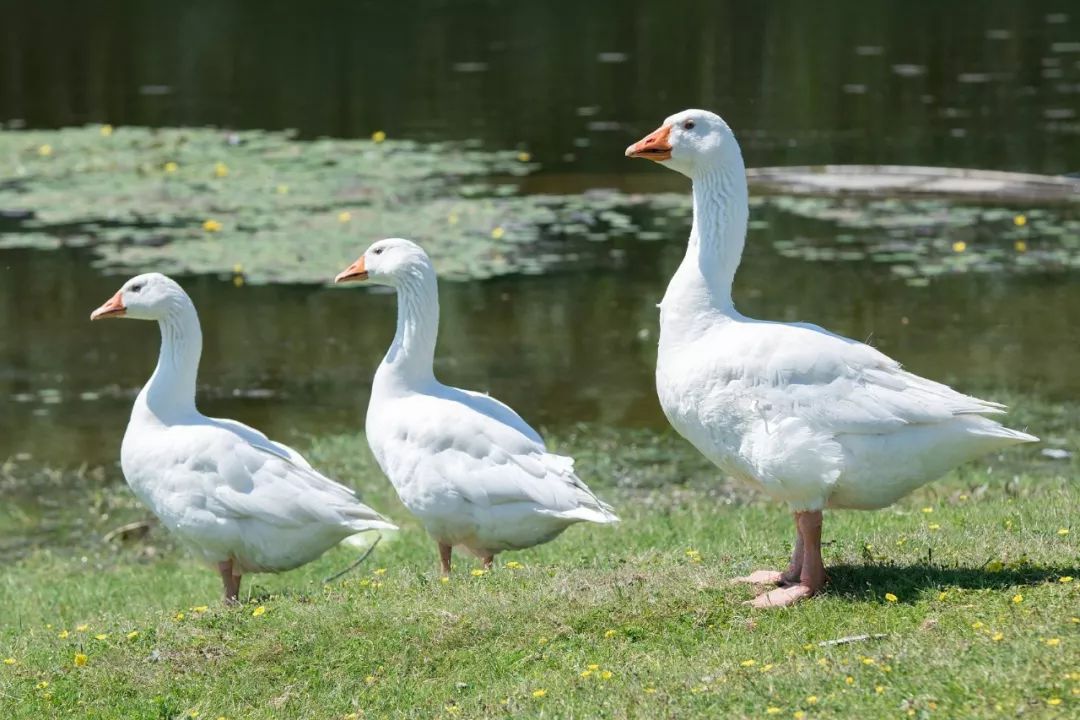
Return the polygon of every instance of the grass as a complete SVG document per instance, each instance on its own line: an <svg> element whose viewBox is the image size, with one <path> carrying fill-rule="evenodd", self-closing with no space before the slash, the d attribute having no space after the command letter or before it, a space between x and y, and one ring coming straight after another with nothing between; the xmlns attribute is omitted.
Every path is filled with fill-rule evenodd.
<svg viewBox="0 0 1080 720"><path fill-rule="evenodd" d="M0 574L0 660L1 717L185 718L518 717L577 718L777 717L782 718L1071 716L1080 704L1080 539L1077 461L1040 461L1037 449L1012 452L960 470L885 511L826 513L825 530L831 581L827 594L793 609L761 613L743 605L751 591L727 582L731 576L784 563L794 529L783 508L721 485L708 465L672 435L580 431L559 438L560 449L577 453L580 467L617 503L624 521L614 528L576 526L545 547L500 556L496 570L478 575L475 560L459 556L452 581L439 582L434 545L411 520L375 471L361 437L314 440L307 454L316 464L341 477L357 478L369 501L403 523L404 530L383 542L359 570L328 586L320 581L355 558L355 549L339 548L296 572L245 579L246 603L237 609L220 605L217 574L192 562L160 529L122 547L101 544L99 531L143 514L121 485L96 488L64 546L24 552ZM1057 436L1076 446L1069 413L1048 413ZM834 646L820 643L861 633L883 636Z"/></svg>

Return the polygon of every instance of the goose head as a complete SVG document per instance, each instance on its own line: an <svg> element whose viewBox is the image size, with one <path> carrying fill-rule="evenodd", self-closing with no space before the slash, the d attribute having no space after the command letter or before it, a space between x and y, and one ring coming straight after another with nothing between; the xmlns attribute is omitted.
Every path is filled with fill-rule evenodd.
<svg viewBox="0 0 1080 720"><path fill-rule="evenodd" d="M698 109L688 109L668 117L659 128L626 149L625 156L632 158L646 158L662 164L692 178L704 170L720 168L725 170L735 168L742 169L742 157L733 133L725 121L715 113Z"/></svg>
<svg viewBox="0 0 1080 720"><path fill-rule="evenodd" d="M401 238L387 238L373 243L359 259L335 277L335 283L369 280L374 283L396 287L404 280L413 276L427 274L432 268L431 262L425 251L417 244L409 240Z"/></svg>
<svg viewBox="0 0 1080 720"><path fill-rule="evenodd" d="M160 273L146 273L131 278L107 301L91 313L90 319L95 320L120 317L148 320L161 320L171 313L177 307L190 304L190 300L180 285L170 278Z"/></svg>

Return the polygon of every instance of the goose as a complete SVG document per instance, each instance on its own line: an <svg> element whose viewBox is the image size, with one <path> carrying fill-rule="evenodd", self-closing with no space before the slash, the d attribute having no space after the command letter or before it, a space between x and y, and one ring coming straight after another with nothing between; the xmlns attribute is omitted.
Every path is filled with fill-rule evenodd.
<svg viewBox="0 0 1080 720"><path fill-rule="evenodd" d="M785 571L761 570L736 580L762 586L777 585L750 601L757 607L786 606L820 592L826 580L820 546L823 509L881 509L960 464L1014 444L1038 441L1033 435L1006 428L984 416L1004 413L1005 406L962 394L943 384L917 376L876 349L810 324L754 320L736 311L730 291L744 246L749 212L746 174L740 148L730 127L715 113L693 108L668 117L659 128L625 150L626 157L651 159L692 179L693 222L685 255L661 300L656 386L663 412L674 429L728 475L757 487L771 498L787 503L795 518L796 539L790 564Z"/></svg>
<svg viewBox="0 0 1080 720"><path fill-rule="evenodd" d="M89 319L126 318L157 321L162 335L157 367L135 401L121 446L121 470L134 493L199 559L216 566L222 580L226 604L237 604L242 574L285 571L306 564L351 535L379 529L397 529L391 522L360 501L352 490L320 474L296 451L235 420L210 418L198 412L195 402L196 379L203 341L197 312L189 296L176 281L156 272L131 277L110 299L92 312Z"/></svg>
<svg viewBox="0 0 1080 720"><path fill-rule="evenodd" d="M508 406L485 394L443 385L434 376L433 363L439 319L436 271L425 250L407 239L392 238L376 242L354 263L335 277L335 283L366 280L396 289L398 310L396 334L374 377L366 421L366 435L375 459L398 493L399 498L438 544L442 577L450 577L452 549L457 546L482 559L485 570L491 568L497 552L531 547L552 540L569 526L579 522L612 523L618 520L611 507L599 499L574 472L574 459L548 452L541 436Z"/></svg>

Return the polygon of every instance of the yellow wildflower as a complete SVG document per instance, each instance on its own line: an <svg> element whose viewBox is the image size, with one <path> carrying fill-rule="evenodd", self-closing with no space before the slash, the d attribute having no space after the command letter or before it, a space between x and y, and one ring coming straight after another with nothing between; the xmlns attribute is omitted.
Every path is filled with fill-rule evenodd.
<svg viewBox="0 0 1080 720"><path fill-rule="evenodd" d="M773 715L778 714L782 712L780 708L774 706L770 706L766 708L766 714Z"/></svg>
<svg viewBox="0 0 1080 720"><path fill-rule="evenodd" d="M611 629L605 631L604 636L606 638L610 638L615 637L616 633L617 634L615 630Z"/></svg>
<svg viewBox="0 0 1080 720"><path fill-rule="evenodd" d="M793 713L794 720L803 720L806 716L806 712L799 710Z"/></svg>
<svg viewBox="0 0 1080 720"><path fill-rule="evenodd" d="M855 681L853 677L849 675L845 677L845 683L849 685L853 685Z"/></svg>
<svg viewBox="0 0 1080 720"><path fill-rule="evenodd" d="M1058 529L1057 534L1060 536L1065 536L1069 534L1069 529L1063 527Z"/></svg>
<svg viewBox="0 0 1080 720"><path fill-rule="evenodd" d="M824 666L828 665L829 661L827 658L823 657L818 659L818 661L817 661L819 665Z"/></svg>
<svg viewBox="0 0 1080 720"><path fill-rule="evenodd" d="M86 624L82 624L77 626L75 628L77 632L84 632L88 630L90 625Z"/></svg>
<svg viewBox="0 0 1080 720"><path fill-rule="evenodd" d="M450 213L447 218L448 225L456 225L459 220L459 216L455 213Z"/></svg>
<svg viewBox="0 0 1080 720"><path fill-rule="evenodd" d="M1045 640L1045 645L1052 647L1058 646L1061 643L1060 638L1049 638Z"/></svg>
<svg viewBox="0 0 1080 720"><path fill-rule="evenodd" d="M191 608L192 611L198 613L204 613L210 608L206 605L201 605L199 606L195 606ZM235 267L234 270L235 272Z"/></svg>
<svg viewBox="0 0 1080 720"><path fill-rule="evenodd" d="M983 623L981 621L977 621L973 623L972 623L971 627L977 630L983 627Z"/></svg>
<svg viewBox="0 0 1080 720"><path fill-rule="evenodd" d="M1059 578L1059 582L1065 584L1070 583L1074 580L1072 576L1063 576Z"/></svg>
<svg viewBox="0 0 1080 720"><path fill-rule="evenodd" d="M387 568L378 568L373 571L373 574L378 575L383 575L387 572Z"/></svg>
<svg viewBox="0 0 1080 720"><path fill-rule="evenodd" d="M530 153L526 152L527 151L523 151L518 153L517 158L519 162L526 163L530 161L531 157Z"/></svg>
<svg viewBox="0 0 1080 720"><path fill-rule="evenodd" d="M997 642L1003 641L1004 637L1003 633L999 631L999 632L994 633L991 639L996 642Z"/></svg>
<svg viewBox="0 0 1080 720"><path fill-rule="evenodd" d="M1018 227L1024 227L1027 223L1027 219L1025 215L1021 214L1017 214L1013 219L1014 225Z"/></svg>
<svg viewBox="0 0 1080 720"><path fill-rule="evenodd" d="M178 164L173 161L169 161L164 164L163 168L165 173L171 174L176 172L179 168Z"/></svg>
<svg viewBox="0 0 1080 720"><path fill-rule="evenodd" d="M927 526L929 530L934 531L939 530L941 526L937 523L932 523Z"/></svg>
<svg viewBox="0 0 1080 720"><path fill-rule="evenodd" d="M1019 593L1013 596L1012 601L1015 604L1019 604L1023 602L1023 595Z"/></svg>
<svg viewBox="0 0 1080 720"><path fill-rule="evenodd" d="M63 639L65 639L69 637L69 631L65 629L58 633L58 638Z"/></svg>
<svg viewBox="0 0 1080 720"><path fill-rule="evenodd" d="M952 243L952 248L955 253L963 253L967 248L966 242L962 241L956 241Z"/></svg>
<svg viewBox="0 0 1080 720"><path fill-rule="evenodd" d="M289 186L286 184L278 184L276 187L276 193L280 195L285 195L289 193Z"/></svg>
<svg viewBox="0 0 1080 720"><path fill-rule="evenodd" d="M372 675L369 675L364 678L365 683L369 685L373 684L376 680L376 677Z"/></svg>
<svg viewBox="0 0 1080 720"><path fill-rule="evenodd" d="M440 579L440 582L445 583L449 583L450 579L450 578L446 576L442 576Z"/></svg>
<svg viewBox="0 0 1080 720"><path fill-rule="evenodd" d="M885 690L885 687L881 685L877 685L875 688L875 693L879 694L883 694Z"/></svg>
<svg viewBox="0 0 1080 720"><path fill-rule="evenodd" d="M591 671L595 671L599 669L599 665L597 664L590 664L586 667Z"/></svg>
<svg viewBox="0 0 1080 720"><path fill-rule="evenodd" d="M107 640L109 636L105 633L100 633L95 635L95 639L101 641Z"/></svg>
<svg viewBox="0 0 1080 720"><path fill-rule="evenodd" d="M491 230L491 237L497 240L502 238L505 233L504 229L500 226L497 226Z"/></svg>
<svg viewBox="0 0 1080 720"><path fill-rule="evenodd" d="M750 659L746 660L741 661L740 665L744 667L750 667L756 665L756 660Z"/></svg>
<svg viewBox="0 0 1080 720"><path fill-rule="evenodd" d="M251 613L253 617L258 617L266 613L266 609L264 606L260 605L255 608Z"/></svg>
<svg viewBox="0 0 1080 720"><path fill-rule="evenodd" d="M926 507L922 508L922 512L925 513L933 513L935 508L927 506L929 507Z"/></svg>
<svg viewBox="0 0 1080 720"><path fill-rule="evenodd" d="M17 661L14 657L8 657L3 660L4 665L14 665L18 662Z"/></svg>
<svg viewBox="0 0 1080 720"><path fill-rule="evenodd" d="M606 680L612 679L613 675L612 671L605 670L600 673L601 679Z"/></svg>
<svg viewBox="0 0 1080 720"><path fill-rule="evenodd" d="M102 137L108 137L112 135L113 131L113 127L109 124L104 124L106 125L102 125L99 132Z"/></svg>
<svg viewBox="0 0 1080 720"><path fill-rule="evenodd" d="M1016 252L1023 253L1027 251L1028 247L1026 241L1022 240L1016 240L1014 243L1014 248Z"/></svg>
<svg viewBox="0 0 1080 720"><path fill-rule="evenodd" d="M868 665L872 665L876 664L876 662L873 658L867 657L862 660L863 664Z"/></svg>
<svg viewBox="0 0 1080 720"><path fill-rule="evenodd" d="M1048 699L1047 702L1048 705L1055 706L1060 705L1062 701L1060 698L1054 697Z"/></svg>
<svg viewBox="0 0 1080 720"><path fill-rule="evenodd" d="M50 682L46 681L41 681L36 685L37 689L44 689L48 687Z"/></svg>
<svg viewBox="0 0 1080 720"><path fill-rule="evenodd" d="M177 612L174 617L175 620L180 621L184 620L185 616L186 615L182 612Z"/></svg>
<svg viewBox="0 0 1080 720"><path fill-rule="evenodd" d="M813 705L818 702L818 697L815 695L807 696L805 700L807 704Z"/></svg>
<svg viewBox="0 0 1080 720"><path fill-rule="evenodd" d="M340 223L347 223L351 221L352 217L351 212L347 211L343 211L338 214L337 218Z"/></svg>
<svg viewBox="0 0 1080 720"><path fill-rule="evenodd" d="M381 130L377 130L372 134L371 138L374 143L378 144L384 142L387 138L387 133Z"/></svg>
<svg viewBox="0 0 1080 720"><path fill-rule="evenodd" d="M202 225L204 231L213 233L214 232L219 232L223 227L222 223L216 220L212 219L206 219Z"/></svg>
<svg viewBox="0 0 1080 720"><path fill-rule="evenodd" d="M75 667L82 667L86 665L88 660L88 656L84 654L80 653L76 653L73 660Z"/></svg>
<svg viewBox="0 0 1080 720"><path fill-rule="evenodd" d="M39 146L38 151L39 156L44 157L50 157L53 153L53 149L51 145L47 144L42 144L44 145Z"/></svg>
<svg viewBox="0 0 1080 720"><path fill-rule="evenodd" d="M546 689L537 689L532 692L532 697L537 698L543 698L546 694Z"/></svg>
<svg viewBox="0 0 1080 720"><path fill-rule="evenodd" d="M886 593L884 597L889 602L897 602L898 598L895 594L891 593Z"/></svg>
<svg viewBox="0 0 1080 720"><path fill-rule="evenodd" d="M940 601L944 601L948 596L948 592L943 591L939 593L938 600Z"/></svg>
<svg viewBox="0 0 1080 720"><path fill-rule="evenodd" d="M470 574L475 577L479 577L484 575L489 571L482 569L473 569Z"/></svg>
<svg viewBox="0 0 1080 720"><path fill-rule="evenodd" d="M229 168L225 163L221 162L217 162L214 166L214 175L218 178L222 178L226 177L229 173Z"/></svg>
<svg viewBox="0 0 1080 720"><path fill-rule="evenodd" d="M762 666L760 670L762 673L766 673L770 671L774 666L770 663L771 664L766 664Z"/></svg>
<svg viewBox="0 0 1080 720"><path fill-rule="evenodd" d="M655 694L657 691L655 687L648 687L644 688L644 692L647 694Z"/></svg>
<svg viewBox="0 0 1080 720"><path fill-rule="evenodd" d="M542 645L545 644L549 642L549 638L545 636L541 636L538 640L538 644Z"/></svg>
<svg viewBox="0 0 1080 720"><path fill-rule="evenodd" d="M585 678L586 678L592 675L593 671L591 670L586 669L580 673L580 677Z"/></svg>
<svg viewBox="0 0 1080 720"><path fill-rule="evenodd" d="M135 630L131 631L126 634L126 638L129 640L135 639L139 634L139 632Z"/></svg>
<svg viewBox="0 0 1080 720"><path fill-rule="evenodd" d="M517 561L510 561L506 563L505 567L509 569L520 569L524 567L524 565Z"/></svg>
<svg viewBox="0 0 1080 720"><path fill-rule="evenodd" d="M813 649L814 645L810 643L807 643L802 646L803 651L804 650L809 651Z"/></svg>

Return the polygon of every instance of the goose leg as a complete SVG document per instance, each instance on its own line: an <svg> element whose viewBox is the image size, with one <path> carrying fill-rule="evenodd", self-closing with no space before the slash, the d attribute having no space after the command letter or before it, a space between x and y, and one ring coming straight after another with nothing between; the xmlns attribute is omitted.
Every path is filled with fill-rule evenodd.
<svg viewBox="0 0 1080 720"><path fill-rule="evenodd" d="M492 568L494 559L494 554L488 554L482 558L483 566L484 570L489 570Z"/></svg>
<svg viewBox="0 0 1080 720"><path fill-rule="evenodd" d="M731 582L761 585L766 585L770 584L781 585L798 584L803 563L804 550L802 536L798 529L797 516L796 523L797 535L790 563L786 571L758 570L746 576L734 578Z"/></svg>
<svg viewBox="0 0 1080 720"><path fill-rule="evenodd" d="M439 542L439 549L441 565L441 573L442 577L449 577L451 573L451 565L452 545L446 544Z"/></svg>
<svg viewBox="0 0 1080 720"><path fill-rule="evenodd" d="M825 576L820 543L822 523L822 511L796 513L796 521L803 548L803 560L797 583L781 587L758 596L751 603L754 607L765 608L787 606L818 593L824 585Z"/></svg>
<svg viewBox="0 0 1080 720"><path fill-rule="evenodd" d="M218 563L218 570L223 583L224 595L224 602L229 605L239 604L239 591L241 579L241 574L234 574L233 562L232 559Z"/></svg>

